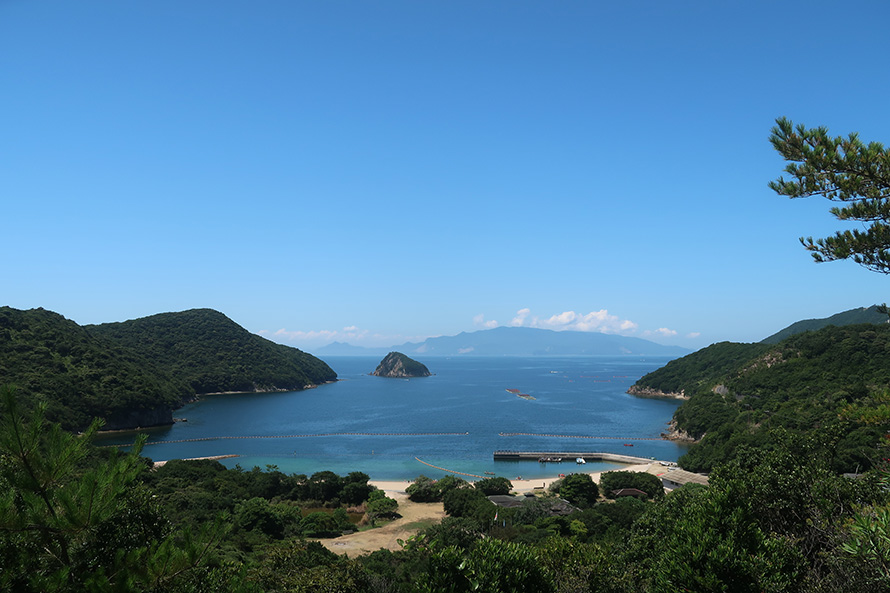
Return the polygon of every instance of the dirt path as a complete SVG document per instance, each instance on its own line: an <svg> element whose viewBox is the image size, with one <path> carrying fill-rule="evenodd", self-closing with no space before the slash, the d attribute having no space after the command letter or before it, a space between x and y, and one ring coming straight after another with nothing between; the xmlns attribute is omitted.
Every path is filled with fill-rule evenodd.
<svg viewBox="0 0 890 593"><path fill-rule="evenodd" d="M388 491L387 496L397 499L399 505L398 512L403 517L381 527L335 538L319 540L327 549L339 554L348 554L353 558L360 555L378 550L382 548L394 551L401 549L396 540L405 540L427 526L417 524L422 521L428 524L441 521L445 516L442 503L417 503L410 501L404 493Z"/></svg>

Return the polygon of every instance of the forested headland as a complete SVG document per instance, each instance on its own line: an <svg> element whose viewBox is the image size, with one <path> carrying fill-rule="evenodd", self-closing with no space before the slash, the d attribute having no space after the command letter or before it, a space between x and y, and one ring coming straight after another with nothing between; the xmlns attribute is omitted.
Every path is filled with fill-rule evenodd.
<svg viewBox="0 0 890 593"><path fill-rule="evenodd" d="M0 310L0 384L15 385L23 406L30 408L44 400L47 404L47 417L70 430L82 430L96 417L106 420L105 428L130 428L172 423L172 411L200 394L225 391L297 390L337 379L335 372L322 361L297 349L277 344L249 332L218 312L206 309L164 314L118 323L82 326L56 313L42 309L19 310L4 306Z"/></svg>
<svg viewBox="0 0 890 593"><path fill-rule="evenodd" d="M148 358L186 382L198 394L225 392L277 391L298 390L335 380L337 375L325 362L295 348L278 344L247 331L220 312L209 309L194 309L175 313L164 313L124 322L85 326L87 330L122 347L131 349Z"/></svg>
<svg viewBox="0 0 890 593"><path fill-rule="evenodd" d="M775 344L757 344L718 343L670 363L638 380L634 387L671 392L683 391L688 398L674 413L675 428L701 441L679 460L686 470L706 472L734 458L743 445L769 451L773 446L774 429L779 428L799 434L816 435L833 444L830 464L834 471L856 473L872 468L882 459L882 449L890 424L888 416L880 412L890 406L890 325L858 324L797 333Z"/></svg>

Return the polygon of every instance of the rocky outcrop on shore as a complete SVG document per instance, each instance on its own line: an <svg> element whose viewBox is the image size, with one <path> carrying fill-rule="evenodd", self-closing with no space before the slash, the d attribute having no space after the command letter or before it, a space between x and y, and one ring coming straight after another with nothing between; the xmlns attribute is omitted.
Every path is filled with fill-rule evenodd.
<svg viewBox="0 0 890 593"><path fill-rule="evenodd" d="M399 352L390 352L381 362L376 369L371 375L392 378L404 378L427 377L432 375L427 367L421 363Z"/></svg>
<svg viewBox="0 0 890 593"><path fill-rule="evenodd" d="M671 420L668 426L668 431L661 433L661 437L666 440L677 442L693 444L699 442L686 432L678 428L675 420Z"/></svg>
<svg viewBox="0 0 890 593"><path fill-rule="evenodd" d="M690 397L685 394L685 390L681 390L679 393L675 392L666 392L648 387L641 387L633 384L627 391L627 393L638 397L671 399L688 400Z"/></svg>

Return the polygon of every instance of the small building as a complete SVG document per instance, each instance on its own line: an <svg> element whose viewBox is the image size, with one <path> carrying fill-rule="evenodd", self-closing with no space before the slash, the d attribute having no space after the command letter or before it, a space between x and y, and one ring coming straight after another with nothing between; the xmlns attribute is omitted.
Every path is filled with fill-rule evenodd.
<svg viewBox="0 0 890 593"><path fill-rule="evenodd" d="M520 498L515 496L507 495L492 495L487 497L489 501L502 508L513 508L520 507L524 504L525 497Z"/></svg>
<svg viewBox="0 0 890 593"><path fill-rule="evenodd" d="M624 488L612 491L612 498L635 497L641 499L648 499L648 494L641 490L634 488Z"/></svg>
<svg viewBox="0 0 890 593"><path fill-rule="evenodd" d="M662 482L665 489L670 491L683 486L688 483L695 483L708 486L708 477L704 475L690 472L678 469L673 469L661 475Z"/></svg>
<svg viewBox="0 0 890 593"><path fill-rule="evenodd" d="M492 495L487 497L489 501L502 508L516 508L524 506L527 504L539 504L545 506L547 514L551 516L564 515L568 515L579 510L566 501L560 498L520 497L505 495Z"/></svg>

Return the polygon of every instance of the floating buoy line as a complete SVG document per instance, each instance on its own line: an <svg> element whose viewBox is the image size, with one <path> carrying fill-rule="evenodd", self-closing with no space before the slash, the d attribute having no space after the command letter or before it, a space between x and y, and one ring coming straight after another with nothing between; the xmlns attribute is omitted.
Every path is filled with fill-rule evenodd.
<svg viewBox="0 0 890 593"><path fill-rule="evenodd" d="M144 445L169 444L223 440L250 439L276 439L342 436L391 436L400 437L423 436L468 436L470 432L393 432L381 433L359 432L337 432L331 433L294 434L286 435L258 435L202 437L187 439L155 441L148 441ZM106 445L104 447L131 447L133 443L128 444Z"/></svg>
<svg viewBox="0 0 890 593"><path fill-rule="evenodd" d="M505 437L516 436L528 436L539 437L562 438L588 439L599 440L623 440L652 441L659 441L663 440L662 438L644 437L625 437L603 436L575 435L552 434L536 433L514 432L498 432L499 436Z"/></svg>
<svg viewBox="0 0 890 593"><path fill-rule="evenodd" d="M484 476L462 472L445 468L440 467L429 463L422 460L415 456L415 460L423 464L438 470L455 474L462 475L475 478L486 479Z"/></svg>

